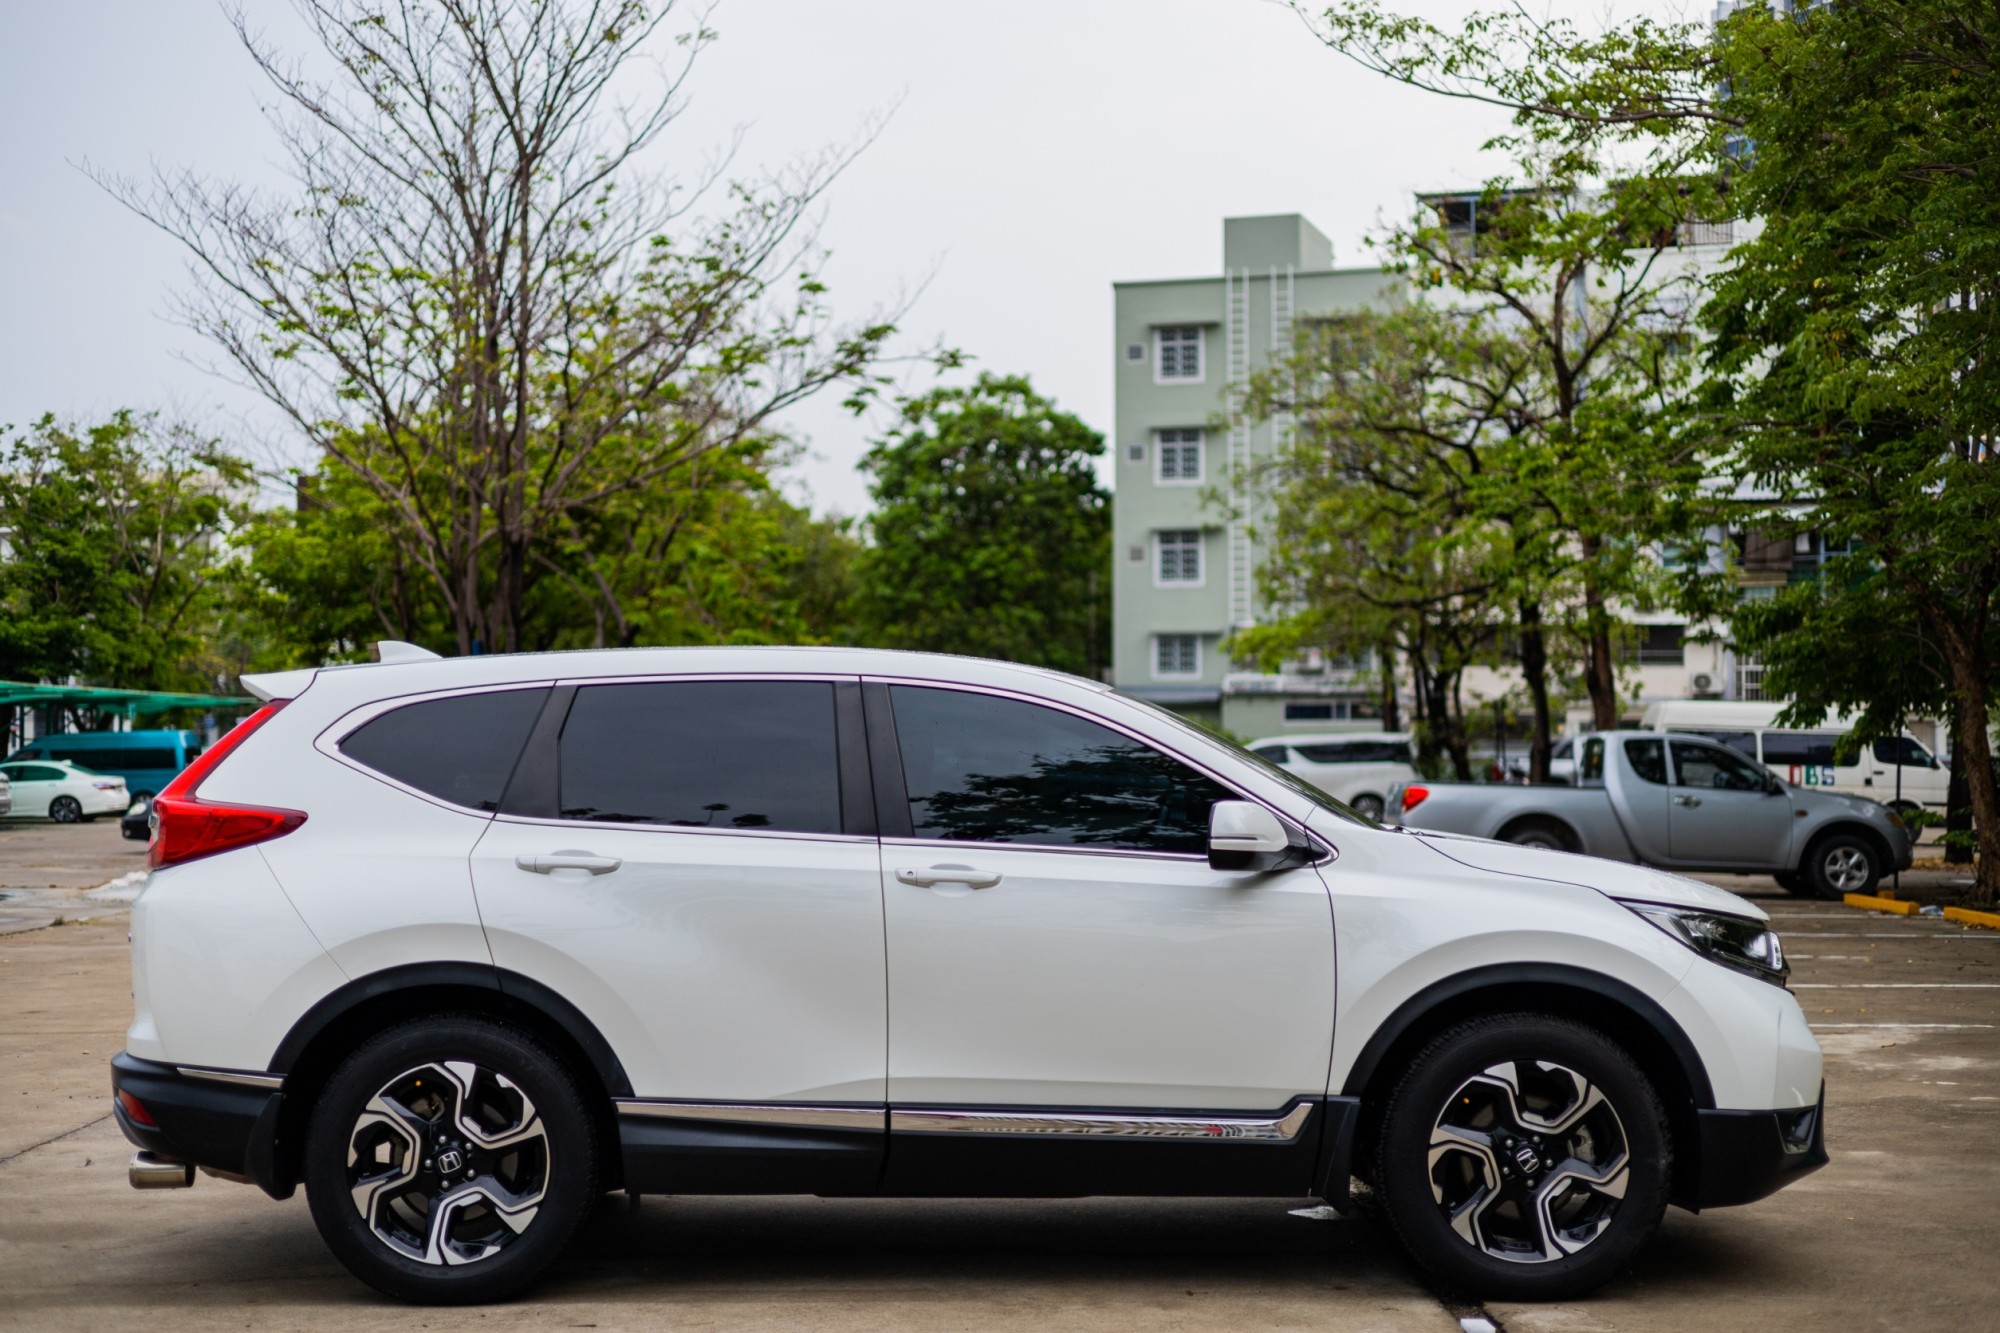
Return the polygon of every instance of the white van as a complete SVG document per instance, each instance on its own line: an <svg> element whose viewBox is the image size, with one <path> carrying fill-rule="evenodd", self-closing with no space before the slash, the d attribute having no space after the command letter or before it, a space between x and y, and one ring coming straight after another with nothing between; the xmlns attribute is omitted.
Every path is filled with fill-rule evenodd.
<svg viewBox="0 0 2000 1333"><path fill-rule="evenodd" d="M1413 737L1406 733L1381 732L1283 736L1251 741L1245 746L1254 754L1302 778L1371 819L1380 820L1386 808L1388 792L1396 786L1420 780L1414 765Z"/></svg>
<svg viewBox="0 0 2000 1333"><path fill-rule="evenodd" d="M1673 700L1653 703L1644 712L1641 725L1646 729L1694 733L1717 740L1764 764L1776 775L1798 786L1831 789L1880 801L1901 812L1920 809L1943 813L1947 803L1948 771L1930 751L1906 731L1897 741L1883 738L1861 747L1846 763L1836 759L1836 742L1850 730L1852 717L1833 714L1821 727L1784 729L1775 724L1786 703Z"/></svg>

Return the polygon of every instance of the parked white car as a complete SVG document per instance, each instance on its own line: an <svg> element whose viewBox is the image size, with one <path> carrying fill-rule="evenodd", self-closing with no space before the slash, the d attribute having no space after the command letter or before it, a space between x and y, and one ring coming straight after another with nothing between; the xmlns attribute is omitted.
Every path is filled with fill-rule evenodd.
<svg viewBox="0 0 2000 1333"><path fill-rule="evenodd" d="M113 1067L114 1107L141 1188L191 1185L197 1165L286 1198L302 1183L321 1235L353 1273L388 1294L432 1303L493 1300L522 1288L560 1254L603 1191L858 1196L1213 1195L1349 1201L1350 1176L1368 1179L1394 1236L1448 1287L1497 1297L1566 1298L1624 1270L1672 1202L1694 1210L1755 1200L1823 1165L1821 1056L1763 912L1737 895L1654 870L1517 846L1385 829L1344 812L1315 787L1168 713L1080 678L978 659L847 649L709 648L480 656L247 676L264 705L157 796L150 877L132 912L135 1018Z"/></svg>
<svg viewBox="0 0 2000 1333"><path fill-rule="evenodd" d="M1371 819L1381 820L1390 790L1420 779L1414 764L1413 738L1407 733L1380 732L1282 736L1249 742L1246 748L1266 760L1302 778Z"/></svg>
<svg viewBox="0 0 2000 1333"><path fill-rule="evenodd" d="M89 822L100 815L122 813L130 803L124 780L64 761L37 760L8 763L0 766L11 788L12 804L5 816L13 818L47 818L59 823Z"/></svg>

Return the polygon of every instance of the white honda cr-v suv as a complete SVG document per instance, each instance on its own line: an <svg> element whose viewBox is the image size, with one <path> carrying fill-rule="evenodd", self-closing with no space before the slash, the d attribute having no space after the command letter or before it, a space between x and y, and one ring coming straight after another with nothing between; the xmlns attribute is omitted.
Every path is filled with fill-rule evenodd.
<svg viewBox="0 0 2000 1333"><path fill-rule="evenodd" d="M1218 1195L1350 1201L1350 1177L1368 1181L1401 1244L1447 1286L1531 1299L1579 1292L1623 1265L1674 1203L1693 1209L1752 1201L1823 1164L1821 1058L1759 909L1687 878L1578 856L1374 826L1295 778L1166 713L1076 678L985 660L841 649L664 649L439 659L384 644L386 663L246 678L265 703L157 797L151 876L133 911L136 1015L112 1080L138 1186L191 1184L196 1167L286 1197L302 1182L324 1239L357 1276L387 1293L428 1302L484 1301L515 1291L555 1259L601 1192L949 1196Z"/></svg>

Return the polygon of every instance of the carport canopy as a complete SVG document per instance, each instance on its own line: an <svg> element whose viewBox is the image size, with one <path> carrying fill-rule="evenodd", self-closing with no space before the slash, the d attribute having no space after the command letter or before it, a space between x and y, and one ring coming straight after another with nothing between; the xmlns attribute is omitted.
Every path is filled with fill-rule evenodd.
<svg viewBox="0 0 2000 1333"><path fill-rule="evenodd" d="M135 718L186 708L215 709L237 707L255 707L257 700L247 697L121 689L85 686L34 684L0 681L0 707L34 708L64 705Z"/></svg>

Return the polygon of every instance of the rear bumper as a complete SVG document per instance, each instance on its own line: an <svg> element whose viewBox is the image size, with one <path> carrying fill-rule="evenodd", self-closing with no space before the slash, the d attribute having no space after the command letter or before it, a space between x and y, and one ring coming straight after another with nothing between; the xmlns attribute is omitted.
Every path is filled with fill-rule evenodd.
<svg viewBox="0 0 2000 1333"><path fill-rule="evenodd" d="M1824 1142L1824 1084L1816 1106L1783 1111L1699 1111L1700 1167L1695 1197L1685 1205L1694 1210L1750 1203L1763 1198L1828 1164L1829 1158Z"/></svg>
<svg viewBox="0 0 2000 1333"><path fill-rule="evenodd" d="M282 1166L278 1129L284 1095L281 1087L265 1085L276 1076L202 1070L187 1074L181 1067L145 1060L122 1052L111 1060L114 1114L122 1132L134 1144L157 1155L248 1178L275 1198L289 1198L296 1185L296 1173ZM155 1123L139 1124L119 1097L119 1093L131 1094ZM264 1079L263 1085L231 1080Z"/></svg>

